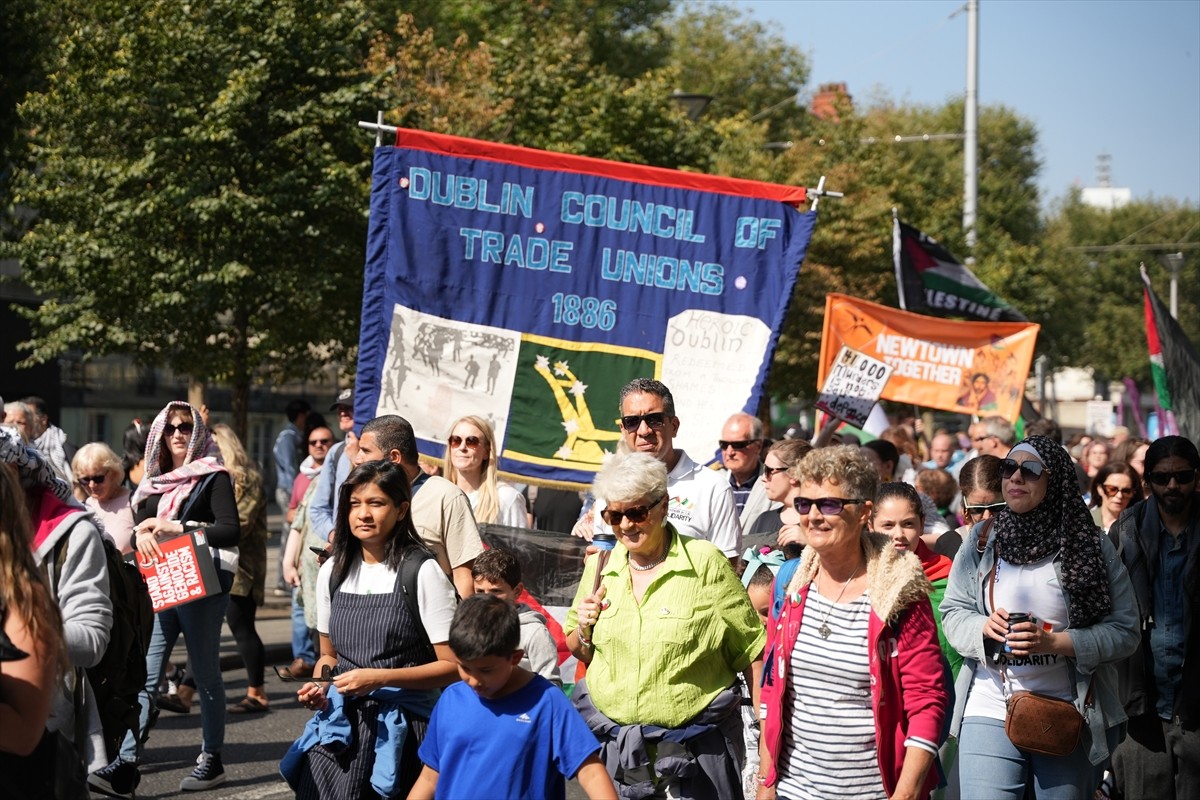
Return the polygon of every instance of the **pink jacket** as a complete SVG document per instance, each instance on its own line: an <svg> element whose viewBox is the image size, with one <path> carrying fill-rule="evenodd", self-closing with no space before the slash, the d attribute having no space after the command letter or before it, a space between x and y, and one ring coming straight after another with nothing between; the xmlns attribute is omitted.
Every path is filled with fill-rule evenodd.
<svg viewBox="0 0 1200 800"><path fill-rule="evenodd" d="M875 720L877 759L885 790L890 796L896 789L908 746L919 746L936 754L943 737L943 724L949 697L946 666L939 647L935 622L928 597L931 588L917 556L897 550L887 537L867 531L863 541L867 559L868 594L872 609L868 625L873 712ZM768 787L778 782L776 768L782 744L783 718L790 710L784 707L791 654L799 632L809 586L819 567L819 558L813 549L807 547L778 614L770 619L761 698L762 740L770 757L760 766ZM940 784L940 769L930 768L922 790L924 796Z"/></svg>

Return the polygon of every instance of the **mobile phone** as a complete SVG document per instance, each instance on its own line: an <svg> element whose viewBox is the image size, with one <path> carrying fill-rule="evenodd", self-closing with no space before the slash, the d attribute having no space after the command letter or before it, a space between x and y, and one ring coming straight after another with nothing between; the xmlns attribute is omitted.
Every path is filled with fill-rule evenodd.
<svg viewBox="0 0 1200 800"><path fill-rule="evenodd" d="M323 547L310 546L308 549L316 554L320 557L326 557L330 555L329 551Z"/></svg>

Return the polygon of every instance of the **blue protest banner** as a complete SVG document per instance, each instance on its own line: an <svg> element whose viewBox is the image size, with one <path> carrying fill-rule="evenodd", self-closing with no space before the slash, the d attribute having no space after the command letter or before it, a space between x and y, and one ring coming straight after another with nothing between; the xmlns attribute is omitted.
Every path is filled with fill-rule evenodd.
<svg viewBox="0 0 1200 800"><path fill-rule="evenodd" d="M441 458L451 423L466 413L488 418L502 443L500 469L506 474L537 482L587 484L619 438L617 391L632 377L655 377L670 386L683 421L677 443L697 456L712 452L723 420L732 412L757 408L780 328L815 222L815 213L797 211L806 190L566 155L401 129L395 147L376 148L355 402L358 422L386 413L401 414L413 424L422 455Z"/></svg>

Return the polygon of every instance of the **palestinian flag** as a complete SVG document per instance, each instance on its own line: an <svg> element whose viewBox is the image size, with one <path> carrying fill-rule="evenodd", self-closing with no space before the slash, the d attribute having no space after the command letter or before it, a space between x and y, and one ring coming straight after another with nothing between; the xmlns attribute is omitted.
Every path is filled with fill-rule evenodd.
<svg viewBox="0 0 1200 800"><path fill-rule="evenodd" d="M1024 322L1028 319L1006 302L998 297L950 252L926 234L902 222L894 215L894 259L900 306L904 310L932 316L962 318L974 321Z"/></svg>
<svg viewBox="0 0 1200 800"><path fill-rule="evenodd" d="M1170 316L1169 311L1152 289L1148 276L1143 265L1142 273L1147 336L1152 374L1160 406L1174 413L1179 434L1193 441L1200 441L1200 357L1176 320Z"/></svg>

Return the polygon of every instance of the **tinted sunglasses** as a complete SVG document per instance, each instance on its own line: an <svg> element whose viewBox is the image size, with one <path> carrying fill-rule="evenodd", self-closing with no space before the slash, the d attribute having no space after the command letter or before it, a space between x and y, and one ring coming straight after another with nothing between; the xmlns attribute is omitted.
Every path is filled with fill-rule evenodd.
<svg viewBox="0 0 1200 800"><path fill-rule="evenodd" d="M469 448L475 449L481 445L482 441L480 437L474 435L470 435L464 438L456 435L451 435L448 439L448 443L451 448L457 448L464 444Z"/></svg>
<svg viewBox="0 0 1200 800"><path fill-rule="evenodd" d="M195 428L193 423L184 422L176 425L168 423L164 425L163 432L165 437L172 437L177 431L186 436L191 436Z"/></svg>
<svg viewBox="0 0 1200 800"><path fill-rule="evenodd" d="M795 497L794 502L794 507L801 515L809 514L814 504L822 515L833 516L841 513L846 505L861 503L866 501L860 498L839 498L833 497L815 498Z"/></svg>
<svg viewBox="0 0 1200 800"><path fill-rule="evenodd" d="M93 484L100 485L104 483L107 475L101 474L100 475L88 476L82 476L78 479L81 484Z"/></svg>
<svg viewBox="0 0 1200 800"><path fill-rule="evenodd" d="M963 510L968 514L973 516L977 515L981 515L986 512L996 513L1005 508L1007 504L1004 501L995 503L978 505L964 505Z"/></svg>
<svg viewBox="0 0 1200 800"><path fill-rule="evenodd" d="M765 478L769 479L778 473L787 471L790 467L780 467L776 468L765 464L763 466L763 474Z"/></svg>
<svg viewBox="0 0 1200 800"><path fill-rule="evenodd" d="M1019 463L1013 459L1007 458L1002 460L1000 469L1002 478L1009 479L1020 470L1023 479L1029 481L1036 481L1042 478L1047 471L1046 467L1037 461L1027 461Z"/></svg>
<svg viewBox="0 0 1200 800"><path fill-rule="evenodd" d="M1116 497L1118 494L1124 497L1132 497L1134 493L1134 489L1131 487L1120 487L1104 484L1099 487L1108 498Z"/></svg>
<svg viewBox="0 0 1200 800"><path fill-rule="evenodd" d="M640 429L642 422L652 429L658 430L663 428L666 423L667 416L665 412L652 412L652 413L641 415L625 415L620 418L620 423L623 429L628 432L634 432Z"/></svg>
<svg viewBox="0 0 1200 800"><path fill-rule="evenodd" d="M1146 479L1151 483L1158 486L1167 486L1173 478L1180 485L1191 483L1195 479L1196 469L1186 469L1188 470L1153 472L1146 473Z"/></svg>
<svg viewBox="0 0 1200 800"><path fill-rule="evenodd" d="M730 448L737 450L743 450L754 444L758 443L759 439L750 439L752 440L733 441L723 440L719 440L718 444L720 449L723 450Z"/></svg>
<svg viewBox="0 0 1200 800"><path fill-rule="evenodd" d="M611 526L619 526L623 518L627 518L633 523L642 523L648 518L650 510L657 506L665 499L666 495L662 495L654 502L644 506L638 506L619 511L613 511L606 508L600 512L604 522Z"/></svg>
<svg viewBox="0 0 1200 800"><path fill-rule="evenodd" d="M320 438L316 439L311 439L307 441L310 446L326 446L332 443L332 438Z"/></svg>

